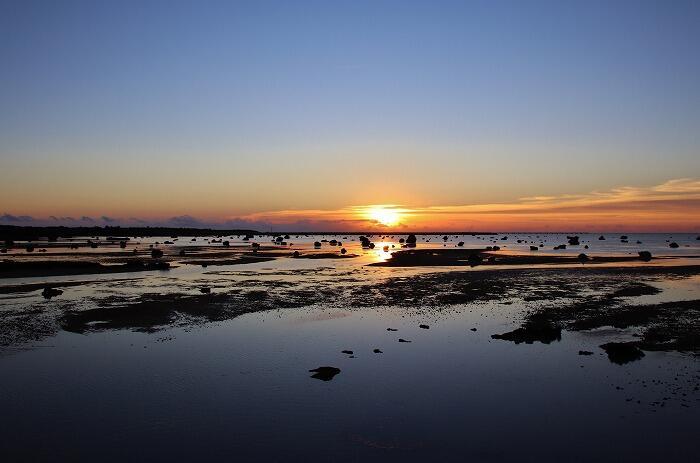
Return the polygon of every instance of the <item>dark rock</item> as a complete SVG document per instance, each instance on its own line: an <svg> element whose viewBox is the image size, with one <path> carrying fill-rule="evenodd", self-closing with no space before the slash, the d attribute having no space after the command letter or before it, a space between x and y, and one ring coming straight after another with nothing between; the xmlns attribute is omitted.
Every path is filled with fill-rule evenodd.
<svg viewBox="0 0 700 463"><path fill-rule="evenodd" d="M376 353L384 353L379 349L374 349L373 352Z"/></svg>
<svg viewBox="0 0 700 463"><path fill-rule="evenodd" d="M30 253L33 252L34 252L35 248L33 245L27 245L25 249L27 253L28 252Z"/></svg>
<svg viewBox="0 0 700 463"><path fill-rule="evenodd" d="M583 356L588 356L593 355L593 352L584 350L579 350L578 355Z"/></svg>
<svg viewBox="0 0 700 463"><path fill-rule="evenodd" d="M63 291L58 289L49 287L45 287L42 292L42 296L46 299L49 299L53 297L61 295Z"/></svg>
<svg viewBox="0 0 700 463"><path fill-rule="evenodd" d="M483 262L483 257L479 254L473 253L468 256L467 261L469 265L473 267L479 265Z"/></svg>
<svg viewBox="0 0 700 463"><path fill-rule="evenodd" d="M222 244L223 247L228 247L230 246L230 242L228 241L223 241Z"/></svg>
<svg viewBox="0 0 700 463"><path fill-rule="evenodd" d="M606 240L606 238L602 235L598 237L598 240Z"/></svg>
<svg viewBox="0 0 700 463"><path fill-rule="evenodd" d="M492 339L511 341L517 344L523 343L530 344L536 341L549 345L552 341L561 341L561 328L558 326L546 320L535 319L527 322L520 328L513 331L502 334L497 334L491 335Z"/></svg>
<svg viewBox="0 0 700 463"><path fill-rule="evenodd" d="M127 241L120 241L119 244L120 248L122 249L126 248L127 243L125 242Z"/></svg>
<svg viewBox="0 0 700 463"><path fill-rule="evenodd" d="M673 249L679 248L679 247L678 243L674 242L673 242L669 244L669 247Z"/></svg>
<svg viewBox="0 0 700 463"><path fill-rule="evenodd" d="M318 248L317 249L321 247L321 242L317 241L315 241L314 244L314 248Z"/></svg>
<svg viewBox="0 0 700 463"><path fill-rule="evenodd" d="M571 245L579 245L579 237L577 236L567 236L568 244Z"/></svg>
<svg viewBox="0 0 700 463"><path fill-rule="evenodd" d="M204 294L209 294L211 293L211 289L208 287L202 287L201 289L200 287L200 292Z"/></svg>
<svg viewBox="0 0 700 463"><path fill-rule="evenodd" d="M607 354L610 362L622 365L631 362L639 360L645 356L644 352L637 347L634 342L610 342L600 346Z"/></svg>
<svg viewBox="0 0 700 463"><path fill-rule="evenodd" d="M413 234L409 234L405 241L406 245L409 247L415 247L417 242L417 239L415 235Z"/></svg>
<svg viewBox="0 0 700 463"><path fill-rule="evenodd" d="M341 372L339 368L327 366L322 366L308 371L314 373L310 378L318 379L324 381L328 381L332 380L335 376Z"/></svg>
<svg viewBox="0 0 700 463"><path fill-rule="evenodd" d="M536 246L530 246L530 251L537 251L540 249Z"/></svg>
<svg viewBox="0 0 700 463"><path fill-rule="evenodd" d="M341 353L351 355L352 355L355 353L351 350L342 350Z"/></svg>
<svg viewBox="0 0 700 463"><path fill-rule="evenodd" d="M152 249L151 253L151 257L154 258L159 258L163 257L163 251L162 251L159 249Z"/></svg>
<svg viewBox="0 0 700 463"><path fill-rule="evenodd" d="M296 258L298 258L300 255L299 251L297 250L296 249L293 253L293 257Z"/></svg>
<svg viewBox="0 0 700 463"><path fill-rule="evenodd" d="M427 329L431 328L429 326L424 324L420 324L419 327L419 328L423 329Z"/></svg>
<svg viewBox="0 0 700 463"><path fill-rule="evenodd" d="M582 263L588 262L591 259L584 253L580 253L577 257L578 261Z"/></svg>
<svg viewBox="0 0 700 463"><path fill-rule="evenodd" d="M387 328L387 331L398 331L397 329L391 328Z"/></svg>
<svg viewBox="0 0 700 463"><path fill-rule="evenodd" d="M346 255L347 251L345 248L341 248L340 253L344 255L345 253Z"/></svg>
<svg viewBox="0 0 700 463"><path fill-rule="evenodd" d="M562 244L560 245L558 245L553 248L555 250L561 250L566 249L566 245Z"/></svg>
<svg viewBox="0 0 700 463"><path fill-rule="evenodd" d="M457 246L462 247L463 247L465 243L463 241L459 241L461 242L458 242Z"/></svg>
<svg viewBox="0 0 700 463"><path fill-rule="evenodd" d="M652 258L652 254L648 251L641 251L637 254L639 254L640 259L647 262L651 260Z"/></svg>
<svg viewBox="0 0 700 463"><path fill-rule="evenodd" d="M470 331L476 332L477 330L477 328L471 328Z"/></svg>
<svg viewBox="0 0 700 463"><path fill-rule="evenodd" d="M413 341L409 341L402 338L399 338L398 342L403 343L409 343Z"/></svg>

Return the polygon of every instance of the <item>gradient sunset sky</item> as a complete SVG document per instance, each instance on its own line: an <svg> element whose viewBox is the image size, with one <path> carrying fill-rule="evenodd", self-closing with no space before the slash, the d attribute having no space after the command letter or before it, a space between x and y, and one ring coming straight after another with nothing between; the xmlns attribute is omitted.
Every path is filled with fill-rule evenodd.
<svg viewBox="0 0 700 463"><path fill-rule="evenodd" d="M239 226L277 230L358 230L378 228L405 230L700 231L700 1L367 1L343 2L189 1L0 1L0 224L145 224Z"/></svg>

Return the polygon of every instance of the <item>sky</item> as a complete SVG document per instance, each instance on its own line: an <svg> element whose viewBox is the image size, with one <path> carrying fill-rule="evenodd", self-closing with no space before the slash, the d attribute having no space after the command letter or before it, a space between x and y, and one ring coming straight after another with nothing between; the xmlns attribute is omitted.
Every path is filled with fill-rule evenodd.
<svg viewBox="0 0 700 463"><path fill-rule="evenodd" d="M700 1L362 1L346 2L188 1L0 1L0 224L164 224L202 226L248 226L272 230L357 230L377 228L409 230L581 230L700 231L700 22Z"/></svg>

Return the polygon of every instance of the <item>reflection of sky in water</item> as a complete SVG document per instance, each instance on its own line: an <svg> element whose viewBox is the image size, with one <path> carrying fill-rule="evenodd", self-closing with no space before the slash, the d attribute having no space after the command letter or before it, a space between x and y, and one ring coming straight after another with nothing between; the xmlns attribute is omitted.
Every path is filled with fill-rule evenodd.
<svg viewBox="0 0 700 463"><path fill-rule="evenodd" d="M366 308L320 307L276 310L246 315L227 321L166 330L151 334L116 331L83 336L64 332L36 344L34 349L0 355L0 404L5 422L0 450L11 457L15 449L46 459L75 458L123 459L132 457L135 447L142 459L214 457L247 461L276 459L300 461L316 457L322 460L441 460L510 461L521 458L562 460L575 449L584 461L663 459L667 448L673 448L680 460L699 451L695 427L700 397L692 389L700 378L698 360L690 355L649 351L643 360L622 366L611 364L598 346L606 341L632 339L632 331L603 328L593 333L564 333L561 342L528 345L492 340L489 335L511 330L521 322L525 308L516 301L512 304L477 304L444 308ZM2 280L2 284L85 281L85 285L66 287L62 297L47 302L36 292L0 295L0 309L47 308L73 301L88 307L110 296L181 293L197 294L199 286L210 286L214 292L280 281L300 287L357 285L388 278L451 270L440 268L386 268L365 265L388 258L393 243L399 249L398 235L393 239L375 240L375 250L364 250L348 237L342 245L360 257L340 259L282 259L241 265L214 266L182 265L169 271ZM639 304L698 298L700 276L651 282L664 292L634 299ZM438 236L427 243L419 242L418 248L454 246L459 239L467 248L494 244L470 237L455 238L444 245ZM343 371L328 383L311 379L307 370L324 365L336 366ZM625 254L626 247L611 239L591 246L591 255L599 249ZM295 248L310 252L317 237L290 239ZM497 244L507 253L518 246L513 235ZM641 239L662 250L667 236ZM354 360L340 353L344 348L355 351ZM578 350L593 350L594 356L578 356ZM481 271L489 266L473 268L458 267L460 271ZM340 250L325 243L321 252ZM678 250L690 256L695 247ZM429 330L418 329L420 323L431 325ZM414 342L397 343L399 336ZM580 253L580 246L564 252ZM562 241L549 235L548 243Z"/></svg>
<svg viewBox="0 0 700 463"><path fill-rule="evenodd" d="M668 399L666 407L651 406L681 382L687 393L699 371L696 359L678 354L649 353L642 361L622 366L611 364L586 335L565 333L561 343L521 345L490 340L490 334L512 328L519 309L512 306L478 305L438 313L427 309L311 309L270 311L185 330L175 329L150 335L127 332L113 332L82 336L65 333L43 344L49 346L0 358L0 403L6 423L3 445L30 450L28 455L116 459L127 457L136 447L140 458L190 458L205 455L247 461L264 459L303 460L320 451L324 460L385 460L465 458L510 461L523 456L559 460L574 449L585 460L659 459L669 445L682 457L698 451L695 431L697 396L691 397L691 409ZM338 366L342 372L329 383L310 379L307 370L322 365ZM596 356L583 357L577 355L579 349L595 350ZM355 351L354 360L340 353L344 348ZM418 329L419 322L431 325L429 330ZM407 344L397 343L399 336L414 342ZM385 353L371 353L377 347Z"/></svg>

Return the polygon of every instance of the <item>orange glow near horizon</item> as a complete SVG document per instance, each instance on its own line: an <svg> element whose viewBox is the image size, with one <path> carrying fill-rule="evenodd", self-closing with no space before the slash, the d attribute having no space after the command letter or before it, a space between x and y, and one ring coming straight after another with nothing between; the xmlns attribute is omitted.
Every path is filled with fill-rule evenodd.
<svg viewBox="0 0 700 463"><path fill-rule="evenodd" d="M56 210L49 216L25 217L35 211L27 210L1 210L0 222L8 224L105 225L139 226L148 225L225 228L244 228L265 231L345 231L368 232L491 231L657 231L700 232L700 179L686 178L669 180L653 186L624 186L605 191L553 196L524 197L507 202L440 205L396 204L372 204L323 209L278 209L233 215L221 209L210 212L200 208L180 208L170 211L171 215L149 216L132 215L127 211L106 211L106 215L96 215L85 217Z"/></svg>

